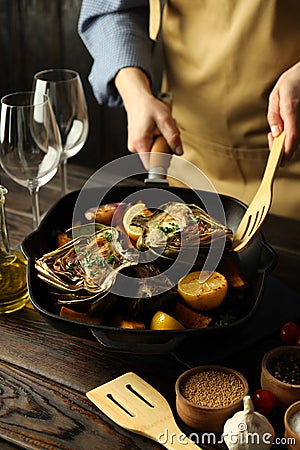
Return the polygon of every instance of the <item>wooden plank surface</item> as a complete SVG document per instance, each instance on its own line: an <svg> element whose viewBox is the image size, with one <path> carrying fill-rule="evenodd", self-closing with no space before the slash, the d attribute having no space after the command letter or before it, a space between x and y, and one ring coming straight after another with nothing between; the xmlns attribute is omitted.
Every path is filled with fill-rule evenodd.
<svg viewBox="0 0 300 450"><path fill-rule="evenodd" d="M138 438L136 443L134 443L135 436L121 431L112 434L109 420L96 410L86 396L75 390L53 380L49 374L45 377L10 364L0 363L0 379L2 390L2 412L0 422L0 430L1 436L25 449L55 449L82 450L86 448L97 450L109 449L114 450L141 448L149 449L157 448L147 441L142 448ZM89 378L85 372L82 377ZM72 363L76 363L76 354Z"/></svg>
<svg viewBox="0 0 300 450"><path fill-rule="evenodd" d="M19 450L20 448L20 447L8 442L9 441L6 441L0 438L0 446L1 450L14 450L18 449Z"/></svg>
<svg viewBox="0 0 300 450"><path fill-rule="evenodd" d="M44 321L38 313L30 308L25 308L19 312L5 316L0 316L0 345L1 349L0 374L2 413L0 417L0 436L24 448L35 449L45 448L49 449L82 450L88 442L89 448L103 450L107 448L114 450L125 449L153 449L161 447L138 436L130 434L115 426L116 432L112 433L110 429L111 423L85 396L86 392L128 371L133 371L162 391L174 409L175 394L174 385L177 377L182 371L181 366L170 357L151 356L147 357L132 356L109 353L102 349L99 343L93 340L89 341L66 335L56 330L48 323ZM166 375L168 382L166 386Z"/></svg>

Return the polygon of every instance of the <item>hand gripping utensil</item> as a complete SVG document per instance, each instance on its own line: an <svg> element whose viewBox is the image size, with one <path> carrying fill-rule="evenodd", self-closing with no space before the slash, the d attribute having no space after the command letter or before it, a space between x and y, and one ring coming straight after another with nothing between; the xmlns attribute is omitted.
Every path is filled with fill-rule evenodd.
<svg viewBox="0 0 300 450"><path fill-rule="evenodd" d="M271 205L272 199L272 190L275 173L280 163L283 154L284 146L285 134L283 131L281 135L275 138L268 159L263 177L259 188L246 211L235 233L232 246L234 251L239 252L248 247L259 231L266 217Z"/></svg>
<svg viewBox="0 0 300 450"><path fill-rule="evenodd" d="M160 443L166 448L170 450L195 449L199 450L200 448L185 436L176 424L171 408L165 398L154 388L133 372L129 372L102 385L86 393L87 397L103 412L112 420L120 426L132 432L138 433Z"/></svg>

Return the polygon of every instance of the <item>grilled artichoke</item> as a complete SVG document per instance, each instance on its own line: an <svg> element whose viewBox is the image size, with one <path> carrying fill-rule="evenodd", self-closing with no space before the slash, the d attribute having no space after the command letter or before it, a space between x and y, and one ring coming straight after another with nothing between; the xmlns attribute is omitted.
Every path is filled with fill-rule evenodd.
<svg viewBox="0 0 300 450"><path fill-rule="evenodd" d="M41 279L64 293L58 292L55 293L59 304L72 305L80 306L91 311L99 307L98 303L108 292L115 282L117 273L124 268L138 263L138 254L131 248L124 248L122 238L116 228L106 227L90 235L80 235L61 247L51 252L44 255L36 261L36 268Z"/></svg>
<svg viewBox="0 0 300 450"><path fill-rule="evenodd" d="M192 204L188 205L178 202L169 202L156 209L151 216L141 213L133 217L131 224L135 226L141 227L143 231L137 242L137 249L142 250L151 249L167 257L174 259L178 254L182 248L186 249L199 247L199 253L204 253L208 251L212 242L225 238L227 247L229 246L233 235L232 231L226 226L217 221L196 205Z"/></svg>

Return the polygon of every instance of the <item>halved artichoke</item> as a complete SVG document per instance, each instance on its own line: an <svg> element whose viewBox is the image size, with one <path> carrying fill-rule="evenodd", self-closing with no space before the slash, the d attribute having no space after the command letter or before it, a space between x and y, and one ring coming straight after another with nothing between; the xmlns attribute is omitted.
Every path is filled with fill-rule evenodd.
<svg viewBox="0 0 300 450"><path fill-rule="evenodd" d="M104 228L92 234L84 235L80 235L61 247L44 255L36 261L35 266L38 272L38 276L44 281L59 290L55 295L59 304L82 306L86 309L96 309L95 306L108 292L115 282L118 272L126 267L138 264L138 253L126 245L124 247L123 237L117 229L110 227L104 227Z"/></svg>
<svg viewBox="0 0 300 450"><path fill-rule="evenodd" d="M182 248L187 249L195 247L199 247L199 252L204 253L208 251L212 242L225 238L225 244L229 247L233 233L230 229L213 218L197 205L177 202L169 202L156 209L151 216L141 213L133 217L131 224L137 226L141 227L143 231L137 242L137 247L140 251L149 249L156 250L161 254L170 258L175 258Z"/></svg>

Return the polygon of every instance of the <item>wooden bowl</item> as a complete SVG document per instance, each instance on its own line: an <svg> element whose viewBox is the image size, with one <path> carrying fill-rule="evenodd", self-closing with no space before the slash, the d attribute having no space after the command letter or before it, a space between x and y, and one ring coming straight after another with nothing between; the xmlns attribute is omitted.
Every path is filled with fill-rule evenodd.
<svg viewBox="0 0 300 450"><path fill-rule="evenodd" d="M179 416L185 424L194 429L200 431L213 432L217 433L222 432L225 421L237 411L242 409L243 405L243 398L248 392L248 384L245 378L238 372L229 368L217 365L203 365L186 371L178 377L175 385L176 399L176 408ZM237 390L234 400L230 401L230 381ZM205 405L208 394L211 394L208 402L210 406ZM224 400L224 404L219 406L218 404L222 404ZM228 393L225 389L229 389Z"/></svg>
<svg viewBox="0 0 300 450"><path fill-rule="evenodd" d="M290 422L291 418L295 413L299 414L299 419L300 417L300 401L298 401L289 406L285 413L284 417L284 421L285 431L284 436L287 440L286 445L287 449L292 450L300 450L300 435L295 433L295 432L291 426Z"/></svg>
<svg viewBox="0 0 300 450"><path fill-rule="evenodd" d="M281 381L274 377L270 372L268 368L271 362L283 355L300 355L300 347L296 346L281 346L267 352L264 356L262 360L261 377L261 388L269 390L275 395L278 405L284 408L286 408L300 399L300 384L292 384Z"/></svg>

